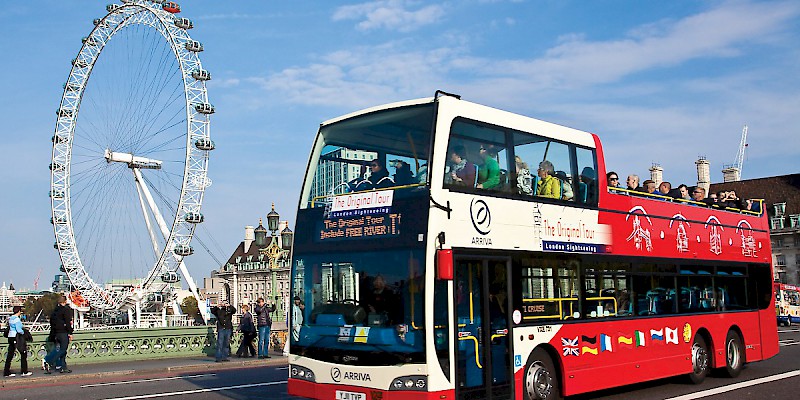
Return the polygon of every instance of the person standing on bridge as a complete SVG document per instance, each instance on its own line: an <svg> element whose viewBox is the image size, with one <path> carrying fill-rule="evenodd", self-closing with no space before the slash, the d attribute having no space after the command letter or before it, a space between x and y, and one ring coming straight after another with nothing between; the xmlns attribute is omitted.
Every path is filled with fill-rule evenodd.
<svg viewBox="0 0 800 400"><path fill-rule="evenodd" d="M229 361L230 351L230 342L233 328L232 323L232 317L236 310L234 307L229 304L227 300L223 300L219 306L211 307L211 313L217 317L217 347L215 357L217 362L225 362Z"/></svg>
<svg viewBox="0 0 800 400"><path fill-rule="evenodd" d="M8 348L7 355L4 366L3 377L12 377L16 375L10 372L10 366L16 351L19 351L21 359L21 376L30 376L32 373L28 371L27 358L27 342L25 332L20 318L22 311L22 306L14 306L12 310L13 314L8 318Z"/></svg>
<svg viewBox="0 0 800 400"><path fill-rule="evenodd" d="M68 373L72 372L67 366L66 361L66 357L69 347L69 343L73 336L73 315L72 310L67 304L66 296L60 295L58 304L50 317L50 336L54 345L53 349L46 355L44 360L45 374L51 373L51 366L55 366L56 371L63 373Z"/></svg>
<svg viewBox="0 0 800 400"><path fill-rule="evenodd" d="M254 309L255 310L258 330L258 357L261 359L266 358L270 358L269 351L269 341L272 322L271 313L275 311L275 305L267 305L263 297L262 297L257 300L257 304Z"/></svg>

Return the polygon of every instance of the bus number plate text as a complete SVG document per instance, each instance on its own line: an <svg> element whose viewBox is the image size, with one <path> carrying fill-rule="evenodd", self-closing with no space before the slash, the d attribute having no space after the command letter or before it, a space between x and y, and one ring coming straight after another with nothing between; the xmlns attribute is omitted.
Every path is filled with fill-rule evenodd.
<svg viewBox="0 0 800 400"><path fill-rule="evenodd" d="M358 392L340 391L338 389L335 393L336 397L336 400L366 400L366 394Z"/></svg>

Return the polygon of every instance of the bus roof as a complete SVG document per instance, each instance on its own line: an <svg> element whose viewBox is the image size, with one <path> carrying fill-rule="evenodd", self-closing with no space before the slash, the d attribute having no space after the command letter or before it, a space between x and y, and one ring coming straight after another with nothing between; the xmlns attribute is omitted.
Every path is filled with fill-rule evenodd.
<svg viewBox="0 0 800 400"><path fill-rule="evenodd" d="M391 103L375 106L363 109L341 116L330 119L322 122L320 126L325 126L331 124L357 116L374 112L395 108L418 105L434 102L435 98L431 97L426 98L422 98Z"/></svg>

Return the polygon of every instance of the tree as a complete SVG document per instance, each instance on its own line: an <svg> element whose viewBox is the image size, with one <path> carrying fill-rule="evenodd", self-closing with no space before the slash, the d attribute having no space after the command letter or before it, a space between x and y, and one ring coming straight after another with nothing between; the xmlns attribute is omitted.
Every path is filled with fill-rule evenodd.
<svg viewBox="0 0 800 400"><path fill-rule="evenodd" d="M184 314L189 316L196 321L201 320L200 314L197 301L194 296L187 296L182 300L181 304L181 308Z"/></svg>
<svg viewBox="0 0 800 400"><path fill-rule="evenodd" d="M28 321L35 321L41 310L41 315L40 319L48 319L57 305L61 294L59 293L48 293L34 300L30 298L24 303L24 313Z"/></svg>

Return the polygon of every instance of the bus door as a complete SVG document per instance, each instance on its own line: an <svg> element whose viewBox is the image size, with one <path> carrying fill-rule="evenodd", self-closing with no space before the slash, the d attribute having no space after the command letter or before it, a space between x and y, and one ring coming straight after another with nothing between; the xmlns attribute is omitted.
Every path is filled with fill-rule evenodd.
<svg viewBox="0 0 800 400"><path fill-rule="evenodd" d="M454 285L457 334L456 341L456 396L460 400L497 399L509 399L513 397L512 381L511 345L508 314L509 293L508 286L510 259L505 258L456 258L455 263Z"/></svg>

